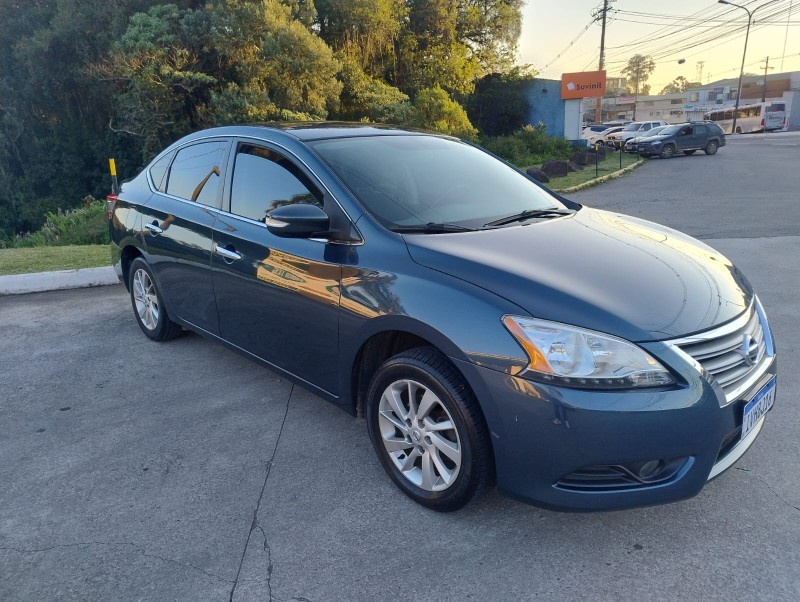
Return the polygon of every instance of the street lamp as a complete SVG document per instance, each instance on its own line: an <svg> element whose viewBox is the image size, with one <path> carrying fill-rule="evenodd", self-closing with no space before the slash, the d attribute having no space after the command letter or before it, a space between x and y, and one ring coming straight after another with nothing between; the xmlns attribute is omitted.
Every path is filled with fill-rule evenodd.
<svg viewBox="0 0 800 602"><path fill-rule="evenodd" d="M744 49L738 84L731 134L736 133L737 118L742 85L743 73L750 27L752 22L752 18L755 12L762 7L777 1L778 0L772 0L756 7L752 11L745 7L726 0L718 0L718 3L733 6L744 10L748 15L748 19Z"/></svg>

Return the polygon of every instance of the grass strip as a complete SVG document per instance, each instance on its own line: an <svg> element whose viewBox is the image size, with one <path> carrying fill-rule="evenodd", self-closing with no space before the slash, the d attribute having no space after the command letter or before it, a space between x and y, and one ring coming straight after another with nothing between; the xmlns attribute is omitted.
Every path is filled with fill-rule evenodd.
<svg viewBox="0 0 800 602"><path fill-rule="evenodd" d="M0 249L0 275L7 275L86 268L107 266L111 265L111 255L108 245L92 245L76 246L54 246Z"/></svg>
<svg viewBox="0 0 800 602"><path fill-rule="evenodd" d="M620 170L620 158L618 153L608 154L606 159L599 162L596 169L593 161L582 170L570 173L566 176L558 178L551 178L550 182L545 185L556 191L573 187ZM640 159L638 154L628 153L622 153L622 169L634 164ZM593 159L595 155L589 155Z"/></svg>

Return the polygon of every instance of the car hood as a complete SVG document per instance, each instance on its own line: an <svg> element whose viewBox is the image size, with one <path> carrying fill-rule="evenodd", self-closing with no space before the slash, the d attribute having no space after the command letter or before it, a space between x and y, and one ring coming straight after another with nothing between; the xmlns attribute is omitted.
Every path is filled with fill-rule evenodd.
<svg viewBox="0 0 800 602"><path fill-rule="evenodd" d="M690 334L710 328L732 319L744 311L753 296L752 289L744 276L729 260L703 243L676 231L644 220L584 207L572 216L497 229L451 234L405 236L410 255L419 264L456 277L502 296L538 318L585 327L639 342L666 339Z"/></svg>

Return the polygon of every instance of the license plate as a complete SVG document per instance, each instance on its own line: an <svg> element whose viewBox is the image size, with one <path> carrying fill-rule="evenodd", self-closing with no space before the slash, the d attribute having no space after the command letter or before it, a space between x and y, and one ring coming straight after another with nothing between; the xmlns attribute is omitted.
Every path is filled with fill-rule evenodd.
<svg viewBox="0 0 800 602"><path fill-rule="evenodd" d="M776 379L774 378L764 386L744 408L742 426L742 438L743 440L772 406L775 400L776 386Z"/></svg>

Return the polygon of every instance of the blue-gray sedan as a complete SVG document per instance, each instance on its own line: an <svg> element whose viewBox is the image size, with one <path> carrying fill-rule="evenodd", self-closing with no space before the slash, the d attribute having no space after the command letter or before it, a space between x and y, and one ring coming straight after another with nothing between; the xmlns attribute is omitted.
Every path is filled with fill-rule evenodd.
<svg viewBox="0 0 800 602"><path fill-rule="evenodd" d="M364 416L371 441L389 477L409 498L438 511L456 510L490 485L527 502L555 509L600 510L656 504L688 498L741 457L761 431L776 392L776 353L764 309L743 274L726 258L699 241L657 224L579 205L552 192L481 149L455 138L356 123L218 127L189 135L165 150L109 200L115 267L129 291L136 321L146 336L161 342L190 329L255 359L355 415Z"/></svg>

